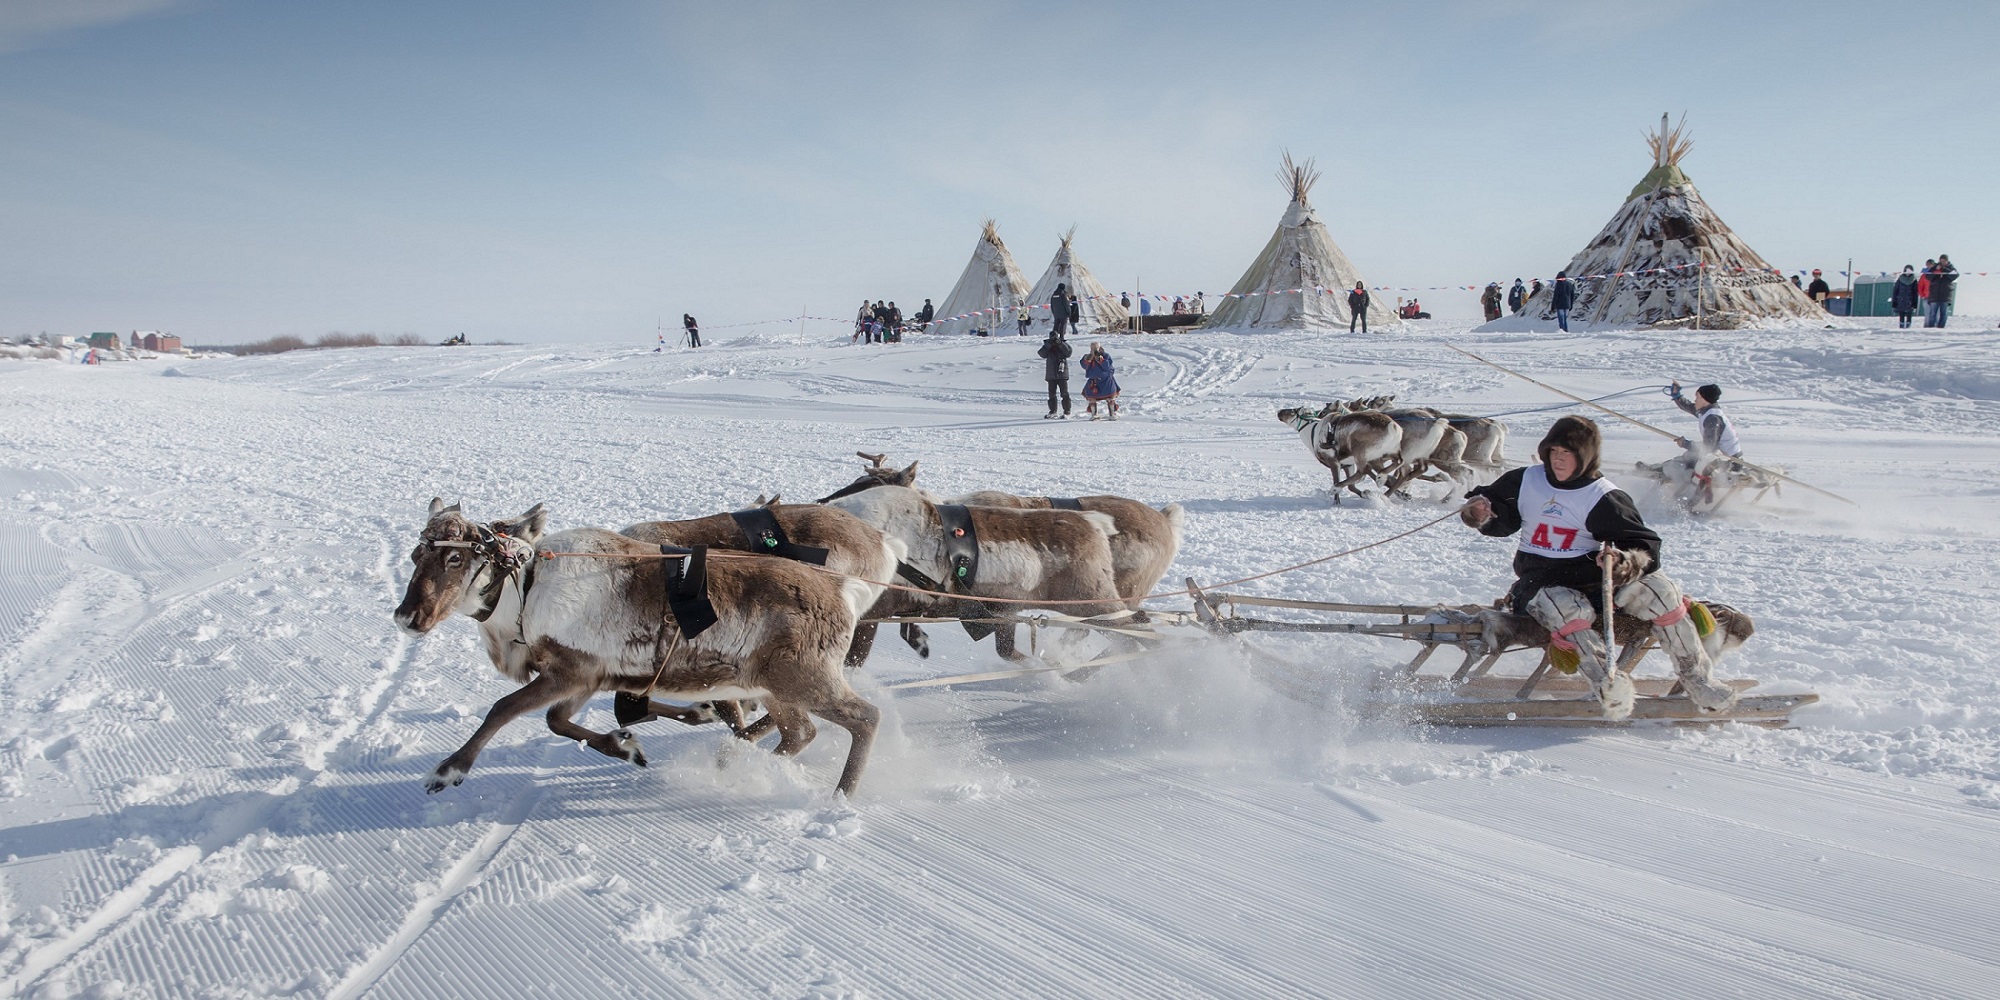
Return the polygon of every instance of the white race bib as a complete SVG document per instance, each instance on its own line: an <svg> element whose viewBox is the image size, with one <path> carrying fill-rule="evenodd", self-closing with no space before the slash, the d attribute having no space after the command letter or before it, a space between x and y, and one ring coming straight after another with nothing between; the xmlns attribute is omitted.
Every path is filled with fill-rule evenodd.
<svg viewBox="0 0 2000 1000"><path fill-rule="evenodd" d="M1550 558L1577 558L1595 551L1600 545L1586 528L1587 517L1601 499L1617 487L1607 479L1601 477L1575 489L1558 489L1549 484L1545 466L1537 465L1525 470L1518 499L1522 522L1517 543L1518 550Z"/></svg>

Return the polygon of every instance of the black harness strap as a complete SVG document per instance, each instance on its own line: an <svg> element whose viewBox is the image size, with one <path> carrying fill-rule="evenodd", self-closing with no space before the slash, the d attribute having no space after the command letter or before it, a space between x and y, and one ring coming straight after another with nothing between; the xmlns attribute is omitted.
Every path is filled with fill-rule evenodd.
<svg viewBox="0 0 2000 1000"><path fill-rule="evenodd" d="M962 593L971 589L977 582L979 555L977 535L967 507L963 505L935 505L943 532L944 553L950 588Z"/></svg>
<svg viewBox="0 0 2000 1000"><path fill-rule="evenodd" d="M829 555L829 549L798 545L790 541L772 511L762 506L733 512L729 514L742 532L752 551L777 556L815 565L824 565Z"/></svg>
<svg viewBox="0 0 2000 1000"><path fill-rule="evenodd" d="M1079 501L1075 498L1046 497L1052 509L1061 510L1082 511Z"/></svg>
<svg viewBox="0 0 2000 1000"><path fill-rule="evenodd" d="M663 555L686 557L678 560L666 559L664 568L665 594L668 607L684 639L691 640L717 622L718 618L708 596L706 577L706 546L682 547L662 544L658 547Z"/></svg>

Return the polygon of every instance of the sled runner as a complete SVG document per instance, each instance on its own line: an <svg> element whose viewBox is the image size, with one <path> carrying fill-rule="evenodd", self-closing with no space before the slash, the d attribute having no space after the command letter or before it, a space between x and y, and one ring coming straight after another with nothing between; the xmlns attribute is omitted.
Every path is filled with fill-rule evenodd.
<svg viewBox="0 0 2000 1000"><path fill-rule="evenodd" d="M1630 719L1607 722L1586 678L1557 668L1549 655L1547 630L1529 617L1477 606L1434 606L1333 603L1204 592L1191 577L1186 583L1196 619L1212 634L1233 635L1249 632L1329 633L1389 636L1419 643L1421 648L1394 679L1394 686L1413 696L1408 703L1416 720L1436 724L1471 726L1508 724L1606 726L1646 722L1686 725L1737 723L1777 728L1787 725L1791 711L1819 700L1814 693L1754 694L1755 680L1730 681L1742 693L1734 707L1719 713L1702 712L1682 692L1676 678L1634 678L1637 695ZM1631 674L1654 646L1651 623L1618 612L1613 622L1619 648L1613 668ZM1395 618L1391 621L1293 621L1248 617L1239 609L1263 607ZM1706 610L1724 636L1723 649L1733 648L1755 630L1747 616L1724 604L1708 603ZM1539 664L1526 676L1495 673L1494 668L1504 655L1519 651L1539 652ZM1448 646L1460 651L1464 658L1449 675L1419 672L1439 649Z"/></svg>

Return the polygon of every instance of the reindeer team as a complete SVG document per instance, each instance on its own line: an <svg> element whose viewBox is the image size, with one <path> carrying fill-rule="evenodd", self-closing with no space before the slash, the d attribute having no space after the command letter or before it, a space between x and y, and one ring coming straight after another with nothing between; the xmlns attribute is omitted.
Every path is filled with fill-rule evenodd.
<svg viewBox="0 0 2000 1000"><path fill-rule="evenodd" d="M985 619L1015 607L1056 606L1075 616L1124 612L1143 621L1139 600L1151 594L1180 549L1185 516L1177 503L1158 508L1120 496L1030 497L989 490L946 499L915 488L917 463L899 470L864 452L868 466L856 481L809 505L762 500L748 510L693 519L547 532L544 507L483 524L434 499L412 557L414 572L394 619L409 633L427 633L458 613L475 619L492 666L522 686L496 702L470 739L426 778L432 793L462 782L487 742L511 720L542 710L550 732L642 767L647 761L629 724L661 717L693 725L721 721L745 741L779 732L776 754L796 755L816 738L814 716L847 730L852 742L836 787L851 795L866 766L880 712L852 689L845 672L865 663L881 618L924 616ZM1367 477L1400 497L1414 481L1470 485L1501 472L1506 429L1494 420L1394 404L1387 396L1278 412L1332 475L1335 503ZM573 721L591 697L613 692L619 729L599 733ZM975 640L991 634L1000 656L1021 660L1012 625L965 622ZM902 623L900 636L923 657L929 641L918 624ZM765 715L748 722L738 702L755 699Z"/></svg>

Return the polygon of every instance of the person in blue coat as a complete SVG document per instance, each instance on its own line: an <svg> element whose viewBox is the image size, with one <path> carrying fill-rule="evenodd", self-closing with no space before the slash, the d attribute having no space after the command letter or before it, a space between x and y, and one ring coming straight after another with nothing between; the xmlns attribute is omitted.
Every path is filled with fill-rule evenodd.
<svg viewBox="0 0 2000 1000"><path fill-rule="evenodd" d="M1909 328L1914 314L1919 307L1920 299L1917 276L1913 265L1906 265L1892 289L1892 307L1899 320L1899 328Z"/></svg>
<svg viewBox="0 0 2000 1000"><path fill-rule="evenodd" d="M1108 420L1117 420L1119 408L1116 399L1121 390L1116 380L1114 362L1102 347L1101 342L1092 342L1090 350L1079 362L1086 376L1083 394L1088 402L1087 408L1091 421L1099 420L1098 405L1100 401L1106 404Z"/></svg>
<svg viewBox="0 0 2000 1000"><path fill-rule="evenodd" d="M1574 282L1566 276L1566 271L1559 271L1551 288L1551 304L1561 331L1568 332L1568 318L1575 301L1576 293Z"/></svg>

